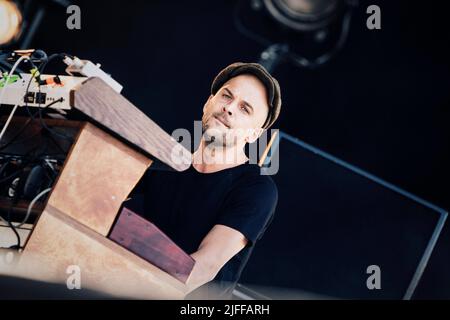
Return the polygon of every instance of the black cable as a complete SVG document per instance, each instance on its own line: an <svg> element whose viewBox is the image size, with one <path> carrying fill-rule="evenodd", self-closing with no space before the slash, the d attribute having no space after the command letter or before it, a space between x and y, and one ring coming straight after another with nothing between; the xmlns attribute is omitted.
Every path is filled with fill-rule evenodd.
<svg viewBox="0 0 450 320"><path fill-rule="evenodd" d="M34 115L35 117L38 113L38 111L36 111L32 117L28 119L27 120L25 124L21 127L14 137L13 137L6 143L0 146L0 151L7 147L8 146L14 143L18 143L18 141L15 141L23 132L29 124L33 121L34 121ZM55 104L63 101L63 97L59 99L54 101L50 103L43 108L43 110L45 110L49 108L53 105ZM20 141L24 141L32 137L33 136L31 136L24 139Z"/></svg>
<svg viewBox="0 0 450 320"><path fill-rule="evenodd" d="M24 155L21 157L27 160L20 164L20 168L15 171L8 176L1 179L0 180L0 184L7 182L7 181L15 178L28 166L41 156L46 155L47 144L45 144L43 151L38 154L36 152L39 148L39 146L36 146L32 149L27 152L28 153ZM29 154L31 154L32 152L32 156L29 157L31 158L27 158Z"/></svg>
<svg viewBox="0 0 450 320"><path fill-rule="evenodd" d="M69 140L73 142L72 138L56 132L47 126L43 120L42 115L42 109L46 109L57 103L62 102L63 98L57 100L50 103L43 108L40 107L40 100L38 100L38 111L33 114L31 112L28 105L27 99L25 99L25 107L30 117L27 121L10 141L0 147L0 151L14 142L23 132L26 128L35 118L37 113L39 116L41 127L45 128L49 133ZM25 97L28 95L30 86L34 78L36 78L38 85L39 95L41 98L40 81L40 76L49 62L58 57L72 56L65 54L53 54L37 68L31 59L29 59L35 71L31 73L31 76L26 88ZM11 212L14 205L18 199L18 193L16 193L13 198L7 216L7 221L17 238L17 245L9 247L11 248L20 249L21 245L21 238L11 220ZM21 168L4 178L0 179L0 184L15 178L22 173L24 169L38 157L36 153L29 159L22 164L21 163ZM65 153L61 146L51 137L60 150ZM39 147L37 147L29 151L29 153L33 152ZM43 151L41 155L46 154ZM46 146L44 150L48 147Z"/></svg>
<svg viewBox="0 0 450 320"><path fill-rule="evenodd" d="M16 140L23 132L32 120L32 118L28 118L26 122L18 131L9 141L4 144L0 146L0 151L4 149L10 145L15 143L19 143ZM22 141L24 141L23 139Z"/></svg>
<svg viewBox="0 0 450 320"><path fill-rule="evenodd" d="M11 204L8 210L7 217L6 221L7 221L9 227L11 228L15 235L17 240L17 244L10 247L10 249L17 249L17 250L21 248L21 240L16 228L11 221L11 212L13 207L16 202L16 200L12 200Z"/></svg>
<svg viewBox="0 0 450 320"><path fill-rule="evenodd" d="M42 126L49 132L54 135L59 136L59 137L67 140L72 143L73 143L73 139L72 138L61 133L59 133L48 127L43 120L42 115L42 111L40 105L40 100L38 100L38 112L41 125ZM39 67L39 71L38 78L43 73L48 63L55 59L59 57L63 58L69 55L62 53L57 53L59 54L54 54L50 55L46 61L42 63L43 64ZM41 89L40 91L41 85L39 80L38 82L38 87L39 97L41 97Z"/></svg>
<svg viewBox="0 0 450 320"><path fill-rule="evenodd" d="M40 130L29 136L25 137L21 139L15 140L10 143L8 141L8 144L0 147L0 152L5 148L11 145L18 144L22 143L35 137L41 134L42 128L40 128Z"/></svg>
<svg viewBox="0 0 450 320"><path fill-rule="evenodd" d="M68 152L64 150L52 135L49 136L49 137L61 152L61 154L65 154Z"/></svg>
<svg viewBox="0 0 450 320"><path fill-rule="evenodd" d="M16 236L17 240L17 244L14 246L9 247L15 249L20 249L21 247L21 241L20 236L17 231L15 226L13 225L11 216L12 208L13 208L15 204L17 204L20 199L19 194L16 190L15 193L13 197L13 199L11 199L11 204L8 210L7 217L6 219L4 218L7 222L9 226L13 231ZM0 180L0 183L4 183L3 182L14 178L20 174L24 175L24 171L27 166L40 156L41 155L34 154L28 161L23 164L22 164L21 168L12 174L7 177ZM29 151L29 153L33 152L39 148L35 146L35 148ZM47 146L45 146L44 151L40 154L44 154L46 150ZM22 180L23 178L24 177L19 178Z"/></svg>
<svg viewBox="0 0 450 320"><path fill-rule="evenodd" d="M36 160L37 156L35 155L30 159L26 159L29 161L24 162L19 169L12 173L8 176L1 179L0 180L0 184L8 181L17 177L25 168L26 167L35 160ZM35 148L29 151L30 154L32 150L33 151L34 151L38 149L38 147L35 147ZM24 158L26 156L25 154Z"/></svg>
<svg viewBox="0 0 450 320"><path fill-rule="evenodd" d="M65 53L61 53L57 54L53 54L48 57L45 58L44 62L38 67L36 66L30 57L29 61L33 68L34 72L30 72L31 76L29 81L28 82L25 93L25 97L28 95L30 86L32 81L36 78L38 83L39 94L41 93L40 88L40 76L43 72L48 63L55 59L59 57L63 58L67 56L71 58L73 58L73 56ZM34 115L32 114L28 105L28 102L26 98L25 101L25 108L30 118L34 119ZM45 52L43 52L43 56L47 56ZM40 106L40 99L38 102L39 108Z"/></svg>
<svg viewBox="0 0 450 320"><path fill-rule="evenodd" d="M31 74L30 80L28 82L26 89L24 98L25 102L25 108L30 117L30 118L34 120L34 116L32 114L28 105L28 101L26 97L28 96L30 86L33 79L35 78L34 76L37 72L37 76L39 76L39 70L35 64L30 59L30 62L33 68L34 72L33 71L29 74Z"/></svg>
<svg viewBox="0 0 450 320"><path fill-rule="evenodd" d="M12 249L17 249L17 250L21 248L21 240L16 228L12 222L12 220L11 213L13 208L18 202L20 200L19 193L16 189L14 195L11 200L11 204L8 210L7 217L6 221L7 221L9 226L12 230L16 236L17 240L17 244L10 247ZM20 170L16 171L22 174L21 178L20 176L20 181L21 181L23 181L24 177L24 169L38 157L37 155L34 155L31 161L27 162ZM45 154L45 153L47 146L46 144L45 147L42 153L40 154ZM37 148L33 149L36 150Z"/></svg>
<svg viewBox="0 0 450 320"><path fill-rule="evenodd" d="M0 178L0 183L3 183L13 179L17 177L21 172L24 168L21 168L17 170L8 176L1 179Z"/></svg>
<svg viewBox="0 0 450 320"><path fill-rule="evenodd" d="M13 66L13 65L9 63L5 60L0 60L0 64L7 68L7 71L11 70ZM19 66L17 66L14 72L14 73L18 73L16 74L21 78L23 77L19 74L24 72L23 71Z"/></svg>
<svg viewBox="0 0 450 320"><path fill-rule="evenodd" d="M32 66L35 71L31 73L31 76L26 89L25 93L25 97L28 95L30 86L32 81L35 77L36 74L36 79L38 83L38 86L39 94L41 93L40 88L40 77L48 63L57 58L58 57L63 57L67 56L71 57L70 55L62 53L63 54L53 54L46 58L44 62L38 67L34 64L34 63L30 58L29 60ZM27 112L32 119L34 119L34 117L31 113L30 109L29 108L27 99L25 99L25 107L27 111ZM40 108L40 99L38 104Z"/></svg>
<svg viewBox="0 0 450 320"><path fill-rule="evenodd" d="M40 106L37 107L39 108L38 110L40 123L42 127L43 127L50 133L54 135L67 140L71 143L73 143L73 139L72 138L61 133L59 133L47 126L44 121L42 117L42 111L40 107ZM40 90L39 91L40 93Z"/></svg>
<svg viewBox="0 0 450 320"><path fill-rule="evenodd" d="M60 57L64 59L66 56L73 57L69 55L64 53L56 53L58 54L53 54L48 57L40 66L39 69L39 73L42 74L46 67L48 63L57 58Z"/></svg>
<svg viewBox="0 0 450 320"><path fill-rule="evenodd" d="M25 93L25 108L31 119L34 120L36 115L36 112L33 116L28 105L28 101L26 98L28 95L30 86L33 79L36 79L38 86L39 99L38 99L38 112L40 123L42 127L52 134L68 140L72 143L73 139L63 134L56 132L47 126L43 120L40 99L42 97L40 88L41 86L40 81L40 77L48 63L59 57L71 56L66 54L61 53L59 54L53 54L46 59L38 68L30 58L29 60L34 70L31 74L30 80L28 82ZM56 101L60 102L62 98ZM50 105L54 104L53 101Z"/></svg>

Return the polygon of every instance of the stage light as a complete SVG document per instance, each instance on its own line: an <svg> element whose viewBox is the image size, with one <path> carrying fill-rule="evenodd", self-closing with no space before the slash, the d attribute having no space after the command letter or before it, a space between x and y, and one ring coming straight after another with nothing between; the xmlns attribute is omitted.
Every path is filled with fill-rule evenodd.
<svg viewBox="0 0 450 320"><path fill-rule="evenodd" d="M5 45L9 43L16 38L17 38L21 31L22 17L21 11L20 11L15 2L7 0L0 0L0 46Z"/></svg>
<svg viewBox="0 0 450 320"><path fill-rule="evenodd" d="M331 22L336 16L339 8L340 2L339 0L263 0L264 5L271 16L280 23L289 28L298 31L311 31L323 28Z"/></svg>
<svg viewBox="0 0 450 320"><path fill-rule="evenodd" d="M291 62L300 67L313 69L323 65L335 56L343 47L346 42L354 9L358 6L359 0L253 0L249 2L238 0L233 17L235 26L242 34L267 48L260 55L259 63L263 65L269 71L273 71L280 63ZM241 18L242 13L245 13L245 19Z"/></svg>

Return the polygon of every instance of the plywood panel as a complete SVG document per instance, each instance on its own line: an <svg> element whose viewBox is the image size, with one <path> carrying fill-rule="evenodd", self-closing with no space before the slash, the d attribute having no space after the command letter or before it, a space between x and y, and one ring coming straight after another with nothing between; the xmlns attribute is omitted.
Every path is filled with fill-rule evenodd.
<svg viewBox="0 0 450 320"><path fill-rule="evenodd" d="M71 105L124 139L170 166L176 170L181 171L186 170L191 165L192 159L192 154L131 103L124 97L116 92L102 80L94 77L87 80L78 88L73 93Z"/></svg>
<svg viewBox="0 0 450 320"><path fill-rule="evenodd" d="M100 129L87 122L82 129L75 144L72 149L48 201L49 204L103 235L107 235L122 203L126 198L150 165L152 161Z"/></svg>
<svg viewBox="0 0 450 320"><path fill-rule="evenodd" d="M195 261L190 255L185 252L172 240L154 224L124 207L116 223L113 228L109 237L112 240L133 252L184 283L186 282L194 266Z"/></svg>
<svg viewBox="0 0 450 320"><path fill-rule="evenodd" d="M110 240L94 232L51 206L47 205L30 237L27 245L22 255L17 271L21 276L64 284L67 280L68 274L66 273L68 266L74 265L79 267L81 272L81 287L95 290L115 296L148 299L180 299L184 297L186 287L179 281ZM39 266L34 263L26 263L35 260L39 261Z"/></svg>

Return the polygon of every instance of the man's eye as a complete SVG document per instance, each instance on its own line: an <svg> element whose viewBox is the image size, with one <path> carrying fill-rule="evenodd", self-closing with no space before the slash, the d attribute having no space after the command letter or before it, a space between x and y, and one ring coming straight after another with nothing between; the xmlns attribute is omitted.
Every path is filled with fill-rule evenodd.
<svg viewBox="0 0 450 320"><path fill-rule="evenodd" d="M227 98L225 99L229 99L232 97L230 96L229 95L224 93L223 95L222 93L222 97Z"/></svg>
<svg viewBox="0 0 450 320"><path fill-rule="evenodd" d="M246 113L248 114L249 112L248 108L244 106L242 106L241 109L242 110Z"/></svg>

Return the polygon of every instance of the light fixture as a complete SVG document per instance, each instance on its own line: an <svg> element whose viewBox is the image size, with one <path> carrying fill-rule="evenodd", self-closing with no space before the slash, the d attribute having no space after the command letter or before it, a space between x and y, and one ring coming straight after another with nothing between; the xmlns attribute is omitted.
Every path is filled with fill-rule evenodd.
<svg viewBox="0 0 450 320"><path fill-rule="evenodd" d="M280 63L288 61L300 67L313 69L325 64L343 48L348 36L353 9L358 5L359 0L250 0L250 10L246 9L243 0L238 0L233 18L235 26L242 34L264 46L265 50L260 55L259 63L266 67L267 71L273 71ZM240 12L246 10L245 25L240 16ZM246 26L251 24L255 26L251 29ZM273 22L277 24L273 27L269 27ZM256 11L256 15L251 14Z"/></svg>
<svg viewBox="0 0 450 320"><path fill-rule="evenodd" d="M16 3L12 1L8 0L0 0L0 46L5 45L11 42L18 37L21 31L22 15Z"/></svg>
<svg viewBox="0 0 450 320"><path fill-rule="evenodd" d="M264 5L272 17L280 23L289 28L298 31L312 31L323 28L333 21L337 14L339 7L341 1L337 0L263 0Z"/></svg>

